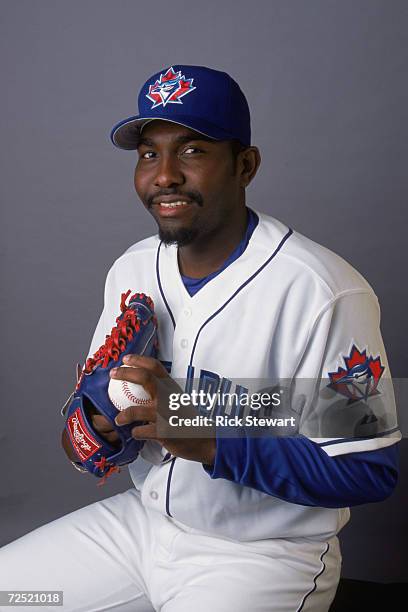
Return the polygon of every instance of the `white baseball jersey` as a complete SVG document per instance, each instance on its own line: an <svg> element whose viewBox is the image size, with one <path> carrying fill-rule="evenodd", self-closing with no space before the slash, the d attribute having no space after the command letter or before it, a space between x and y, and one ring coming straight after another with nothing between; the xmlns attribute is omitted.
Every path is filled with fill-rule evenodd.
<svg viewBox="0 0 408 612"><path fill-rule="evenodd" d="M119 313L120 295L129 289L146 293L153 299L159 324L159 360L171 363L170 375L176 379L198 380L201 385L239 379L298 380L317 380L332 375L332 382L345 375L351 375L357 354L376 367L383 382L391 377L379 328L380 312L377 298L367 281L343 259L266 214L257 211L259 221L243 254L193 296L187 292L179 272L176 246L165 246L154 236L141 241L129 248L112 266L106 279L104 308L92 340L90 355L103 343ZM129 467L134 486L141 491L142 501L145 507L173 518L186 526L224 537L245 541L266 539L303 537L323 540L335 535L349 519L349 508L312 507L291 503L224 478L212 479L201 463L175 458L166 458L166 451L153 442L147 442L142 453ZM320 430L322 419L315 420L313 403L307 399L302 408L299 433L314 440L330 456L378 449L396 443L401 437L397 427L393 389L389 386L369 401L381 401L380 411L384 417L376 434L352 436L326 435L326 428ZM323 420L330 422L330 406Z"/></svg>

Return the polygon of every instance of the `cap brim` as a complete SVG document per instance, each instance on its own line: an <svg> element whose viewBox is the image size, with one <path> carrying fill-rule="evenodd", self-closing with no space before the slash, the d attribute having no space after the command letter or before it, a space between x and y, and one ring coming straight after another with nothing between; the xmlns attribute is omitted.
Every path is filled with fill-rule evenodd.
<svg viewBox="0 0 408 612"><path fill-rule="evenodd" d="M199 119L189 116L184 116L178 115L176 120L170 119L166 116L145 117L135 116L125 119L114 126L111 132L110 137L112 142L116 147L127 150L133 150L137 149L142 127L151 121L160 120L184 126L199 133L216 140L229 140L235 137L214 125Z"/></svg>

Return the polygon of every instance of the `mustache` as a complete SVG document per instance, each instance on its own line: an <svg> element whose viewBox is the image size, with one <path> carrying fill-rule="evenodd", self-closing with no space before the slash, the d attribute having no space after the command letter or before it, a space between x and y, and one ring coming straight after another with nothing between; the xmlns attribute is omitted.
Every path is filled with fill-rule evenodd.
<svg viewBox="0 0 408 612"><path fill-rule="evenodd" d="M150 195L146 200L147 207L150 209L153 205L153 200L158 199L162 196L176 196L182 198L187 198L190 200L195 202L199 206L203 207L203 198L200 192L194 190L182 193L172 190L163 190L163 191Z"/></svg>

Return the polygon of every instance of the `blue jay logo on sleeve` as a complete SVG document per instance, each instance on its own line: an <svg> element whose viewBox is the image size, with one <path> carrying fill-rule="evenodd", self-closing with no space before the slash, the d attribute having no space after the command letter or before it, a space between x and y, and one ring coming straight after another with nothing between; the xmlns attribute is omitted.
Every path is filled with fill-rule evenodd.
<svg viewBox="0 0 408 612"><path fill-rule="evenodd" d="M354 401L363 400L367 401L368 397L379 394L377 387L385 368L382 366L380 356L375 358L367 355L367 349L360 351L354 343L349 356L343 356L343 360L346 367L338 367L337 372L329 372L331 383L327 386L349 398L350 402Z"/></svg>
<svg viewBox="0 0 408 612"><path fill-rule="evenodd" d="M187 79L181 73L181 71L175 72L171 66L163 75L163 72L153 85L149 85L149 91L146 95L147 98L153 102L152 109L161 105L164 107L168 104L182 104L181 98L196 89L196 87L192 85L194 78Z"/></svg>

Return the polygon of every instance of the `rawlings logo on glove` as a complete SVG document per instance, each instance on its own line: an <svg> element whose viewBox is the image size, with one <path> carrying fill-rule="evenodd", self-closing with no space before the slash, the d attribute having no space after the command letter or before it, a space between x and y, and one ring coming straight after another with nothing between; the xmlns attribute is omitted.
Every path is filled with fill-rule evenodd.
<svg viewBox="0 0 408 612"><path fill-rule="evenodd" d="M116 325L106 337L105 342L92 357L88 358L82 371L75 390L63 412L68 414L65 426L69 439L81 465L96 476L105 478L114 472L119 471L119 466L128 464L134 460L145 443L134 439L130 433L134 425L118 426L113 422L119 412L108 397L108 390L111 369L122 365L123 357L128 354L136 354L156 357L158 344L157 339L157 322L154 312L154 305L152 299L141 293L135 293L125 305L131 290L121 295L121 313L116 320ZM119 434L119 441L113 444L102 438L92 425L92 415L100 413L112 423L112 428Z"/></svg>

